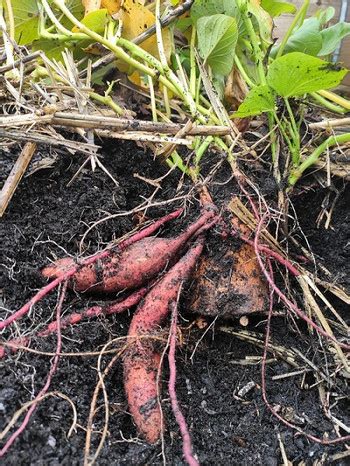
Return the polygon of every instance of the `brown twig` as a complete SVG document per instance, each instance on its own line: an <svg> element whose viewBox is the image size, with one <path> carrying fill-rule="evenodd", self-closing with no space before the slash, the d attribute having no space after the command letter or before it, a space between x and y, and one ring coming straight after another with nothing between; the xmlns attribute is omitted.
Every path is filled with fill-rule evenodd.
<svg viewBox="0 0 350 466"><path fill-rule="evenodd" d="M18 158L6 180L0 193L0 218L2 217L17 187L29 164L35 152L37 147L36 143L32 142L27 142L23 148Z"/></svg>
<svg viewBox="0 0 350 466"><path fill-rule="evenodd" d="M1 66L0 69L0 74L2 74L20 65L28 63L35 60L36 58L40 57L40 56L42 52L40 51L36 51L34 52L29 54L21 58L14 61L13 63Z"/></svg>
<svg viewBox="0 0 350 466"><path fill-rule="evenodd" d="M311 129L327 129L339 127L343 127L350 126L350 118L341 118L339 119L327 119L319 122L311 123L307 126Z"/></svg>
<svg viewBox="0 0 350 466"><path fill-rule="evenodd" d="M40 144L50 145L53 147L65 147L84 154L90 155L95 152L100 147L97 145L89 144L81 142L69 141L61 137L50 136L47 134L41 134L37 132L31 131L30 132L24 131L14 131L4 130L0 129L0 138L22 142L27 142L29 141L33 143Z"/></svg>
<svg viewBox="0 0 350 466"><path fill-rule="evenodd" d="M57 112L52 115L51 124L56 125L100 129L104 129L120 131L137 131L175 135L187 125L173 123L157 122L108 116L96 115L84 115L77 113L69 112ZM229 134L232 129L226 126L194 125L187 131L187 135L210 135L219 136Z"/></svg>

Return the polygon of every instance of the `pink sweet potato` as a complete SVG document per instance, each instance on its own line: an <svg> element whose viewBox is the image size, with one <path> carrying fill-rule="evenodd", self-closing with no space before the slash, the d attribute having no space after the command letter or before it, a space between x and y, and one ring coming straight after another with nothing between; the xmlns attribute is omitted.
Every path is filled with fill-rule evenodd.
<svg viewBox="0 0 350 466"><path fill-rule="evenodd" d="M158 388L157 383L158 373L160 369L160 357L153 344L152 337L167 315L172 302L176 302L181 285L190 276L203 249L204 238L200 238L189 250L164 276L151 290L139 306L132 320L129 330L128 337L130 341L130 346L126 352L124 359L124 384L130 411L138 430L149 443L154 443L159 439L162 429L162 418L157 399Z"/></svg>
<svg viewBox="0 0 350 466"><path fill-rule="evenodd" d="M153 237L145 238L133 244L121 252L117 252L87 265L78 268L71 281L71 286L78 291L117 292L126 289L136 288L147 283L164 269L172 259L178 255L191 237L209 225L215 214L213 209L207 208L198 219L185 230L182 234L175 238L161 238ZM74 260L70 258L64 258L43 269L42 274L48 278L56 278L63 274L75 264Z"/></svg>

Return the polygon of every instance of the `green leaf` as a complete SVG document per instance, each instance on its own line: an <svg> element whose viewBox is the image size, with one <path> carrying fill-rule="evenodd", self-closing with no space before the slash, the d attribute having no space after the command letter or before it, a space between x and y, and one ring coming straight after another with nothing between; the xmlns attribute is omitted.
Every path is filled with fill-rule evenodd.
<svg viewBox="0 0 350 466"><path fill-rule="evenodd" d="M251 89L247 95L245 99L234 114L235 117L243 118L244 117L260 115L261 113L275 110L275 96L272 90L269 86L265 85L260 85Z"/></svg>
<svg viewBox="0 0 350 466"><path fill-rule="evenodd" d="M176 21L176 29L181 30L179 31L184 32L186 31L192 26L193 22L193 21L190 17L186 17L184 18L180 18L180 19Z"/></svg>
<svg viewBox="0 0 350 466"><path fill-rule="evenodd" d="M62 61L62 52L66 49L68 44L64 42L59 41L55 39L40 39L33 41L32 46L33 50L40 50L44 52L46 56L50 59L54 59L58 61Z"/></svg>
<svg viewBox="0 0 350 466"><path fill-rule="evenodd" d="M108 9L100 9L91 12L86 15L80 22L91 30L100 34L104 32L107 21L108 15ZM77 27L73 27L73 32L81 32Z"/></svg>
<svg viewBox="0 0 350 466"><path fill-rule="evenodd" d="M286 45L284 50L284 54L295 52L300 52L311 55L317 56L322 47L322 38L320 32L320 23L318 19L313 17L304 21L301 27L294 32L290 37ZM274 57L279 47L275 47L272 53Z"/></svg>
<svg viewBox="0 0 350 466"><path fill-rule="evenodd" d="M326 24L331 20L332 20L336 12L335 8L333 7L328 7L324 10L320 10L316 12L315 16L319 21L321 26L325 25Z"/></svg>
<svg viewBox="0 0 350 466"><path fill-rule="evenodd" d="M272 17L276 17L286 13L293 14L296 12L296 8L293 4L286 2L282 2L274 0L262 0L261 3L262 8L269 13Z"/></svg>
<svg viewBox="0 0 350 466"><path fill-rule="evenodd" d="M82 2L82 0L66 0L65 2L66 6L73 15L80 21L81 21L84 16L84 8ZM63 26L70 30L72 29L74 25L64 16L62 16L62 13L56 5L52 4L52 0L49 0L51 7L55 13L56 17L59 18Z"/></svg>
<svg viewBox="0 0 350 466"><path fill-rule="evenodd" d="M39 8L38 10L37 0L11 0L13 12L15 27L15 38L16 42L20 45L25 45L30 43L34 40L38 38Z"/></svg>
<svg viewBox="0 0 350 466"><path fill-rule="evenodd" d="M260 4L260 0L252 0L247 3L248 15L252 17L254 28L259 34L262 40L267 44L271 44L273 43L272 39L272 35L273 23L271 16L262 8Z"/></svg>
<svg viewBox="0 0 350 466"><path fill-rule="evenodd" d="M62 53L64 50L68 49L73 52L74 59L80 60L87 56L87 53L82 50L90 44L91 44L91 40L75 41L67 41L63 42L56 39L38 39L32 43L33 50L42 50L49 59L54 59L60 62L63 62Z"/></svg>
<svg viewBox="0 0 350 466"><path fill-rule="evenodd" d="M227 75L232 69L234 61L235 49L238 37L237 24L235 19L226 15L219 14L200 18L197 23L198 49L201 58L211 67L214 74Z"/></svg>
<svg viewBox="0 0 350 466"><path fill-rule="evenodd" d="M39 39L38 24L39 26L39 12L37 0L11 0L15 26L15 40L20 45L26 45L31 44L34 40ZM67 0L66 5L74 16L81 20L84 10L81 0ZM71 29L73 24L65 17L61 18L62 14L50 0L49 3L56 16L66 28Z"/></svg>
<svg viewBox="0 0 350 466"><path fill-rule="evenodd" d="M284 55L277 59L270 65L267 76L267 82L279 95L286 98L294 96L299 96L307 93L335 87L340 83L348 71L341 67L312 56L298 52L295 52Z"/></svg>
<svg viewBox="0 0 350 466"><path fill-rule="evenodd" d="M240 16L240 10L236 0L195 0L191 8L191 16L194 22L198 21L202 17L214 15L219 14L223 14L229 16L236 17L237 23Z"/></svg>
<svg viewBox="0 0 350 466"><path fill-rule="evenodd" d="M323 56L328 55L335 51L341 42L346 36L350 35L350 23L341 22L321 31L322 44L322 48L318 53L319 56Z"/></svg>

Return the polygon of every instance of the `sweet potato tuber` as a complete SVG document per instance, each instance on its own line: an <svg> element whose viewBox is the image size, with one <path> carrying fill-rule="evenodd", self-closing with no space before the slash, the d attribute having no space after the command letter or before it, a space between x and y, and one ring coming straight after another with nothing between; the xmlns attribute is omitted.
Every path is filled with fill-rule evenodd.
<svg viewBox="0 0 350 466"><path fill-rule="evenodd" d="M160 357L155 349L151 338L168 313L170 304L176 300L182 283L189 277L203 249L204 240L201 236L189 250L164 276L151 290L139 306L132 320L128 334L130 341L130 346L125 355L124 362L124 384L130 411L138 430L149 443L154 443L159 439L162 428L162 419L157 400L157 375L160 368Z"/></svg>
<svg viewBox="0 0 350 466"><path fill-rule="evenodd" d="M78 291L117 292L126 289L132 289L143 285L160 273L168 264L184 247L189 239L208 224L214 217L214 209L206 208L196 222L192 223L182 234L175 238L161 238L153 237L145 238L133 244L121 252L113 253L89 265L79 267L71 281L71 286ZM68 269L76 265L72 258L64 258L43 269L42 274L48 278L56 278L62 274Z"/></svg>

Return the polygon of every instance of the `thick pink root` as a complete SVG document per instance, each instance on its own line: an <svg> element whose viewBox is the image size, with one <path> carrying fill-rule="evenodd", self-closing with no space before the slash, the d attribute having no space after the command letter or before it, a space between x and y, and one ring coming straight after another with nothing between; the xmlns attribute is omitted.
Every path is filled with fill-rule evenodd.
<svg viewBox="0 0 350 466"><path fill-rule="evenodd" d="M152 339L169 312L169 307L172 302L176 301L183 282L188 279L203 249L204 239L200 237L186 254L181 258L149 292L134 314L129 330L128 337L130 341L130 346L126 352L124 359L124 385L130 411L138 430L149 443L154 443L159 440L163 428L162 417L158 399L159 388L157 382L160 378L158 374L160 357L154 346Z"/></svg>

